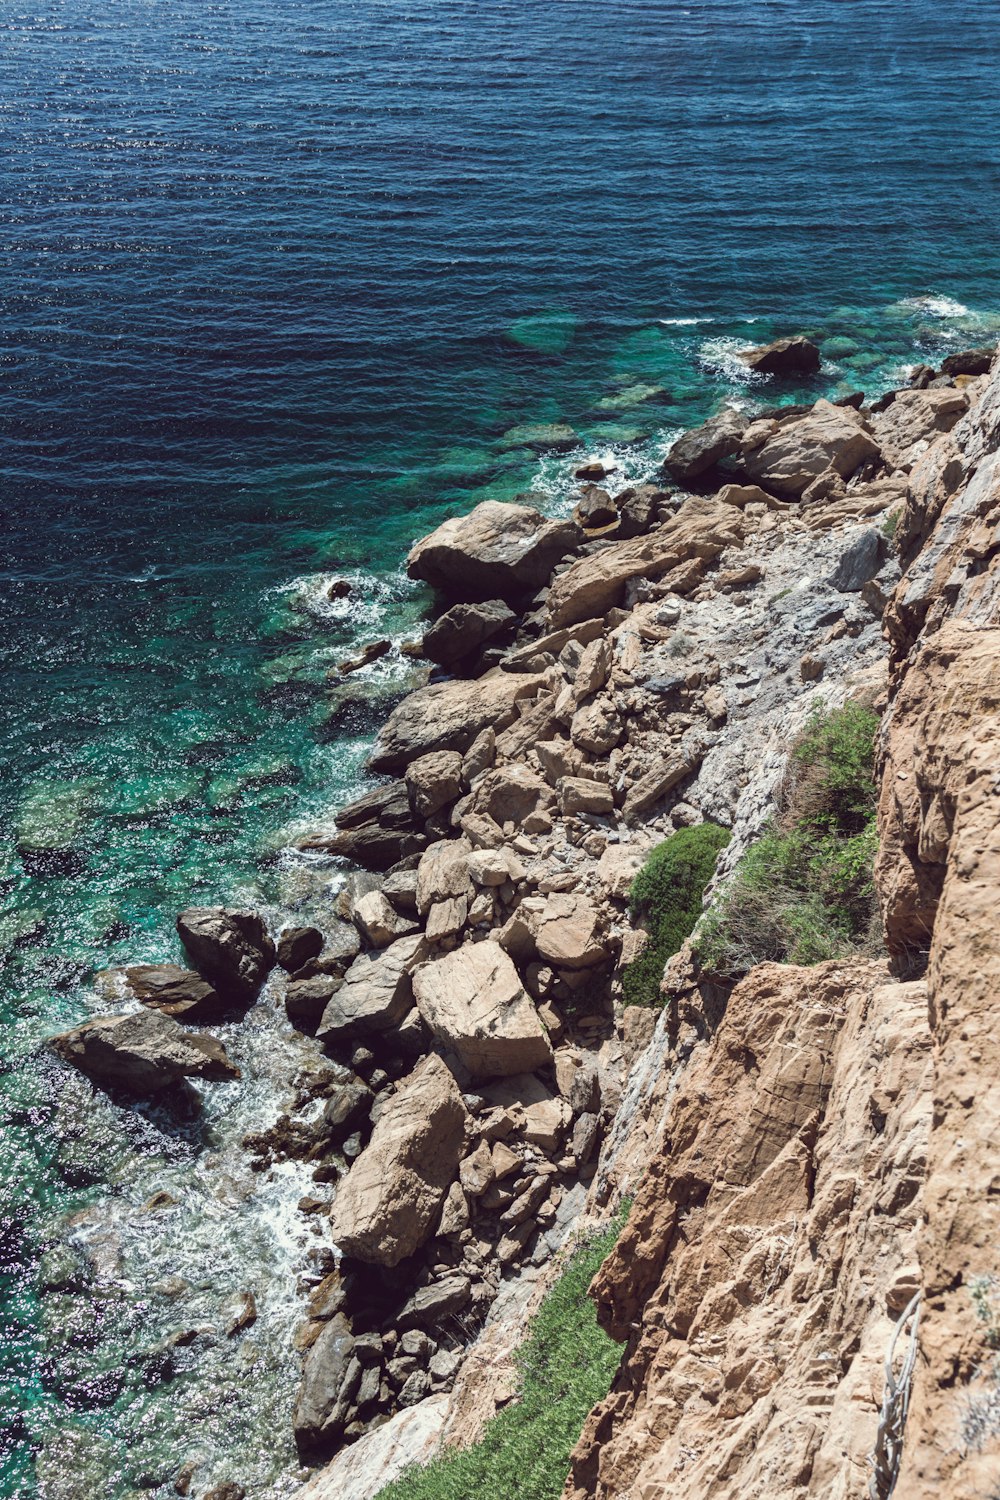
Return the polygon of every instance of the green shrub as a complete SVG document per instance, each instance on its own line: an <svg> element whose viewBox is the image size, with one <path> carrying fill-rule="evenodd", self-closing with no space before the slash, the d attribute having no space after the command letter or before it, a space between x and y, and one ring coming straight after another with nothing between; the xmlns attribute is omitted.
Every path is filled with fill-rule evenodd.
<svg viewBox="0 0 1000 1500"><path fill-rule="evenodd" d="M569 1457L591 1408L608 1393L623 1350L599 1328L593 1304L586 1294L591 1280L613 1246L624 1222L625 1210L607 1230L581 1243L535 1317L518 1360L521 1386L519 1399L491 1420L477 1444L465 1450L451 1449L424 1468L411 1468L378 1494L378 1500L512 1500L559 1500L568 1473Z"/></svg>
<svg viewBox="0 0 1000 1500"><path fill-rule="evenodd" d="M713 874L718 853L729 843L730 831L709 822L679 830L653 849L631 885L630 909L633 919L644 918L650 935L646 949L623 971L623 992L626 1004L650 1007L661 1004L660 985L666 963L693 930L702 912L702 896Z"/></svg>
<svg viewBox="0 0 1000 1500"><path fill-rule="evenodd" d="M870 939L874 917L873 864L877 846L874 746L879 718L866 706L852 702L835 711L816 710L792 748L780 796L778 817L740 862L732 882L699 930L695 948L704 969L737 978L758 963L771 960L807 965L855 952Z"/></svg>

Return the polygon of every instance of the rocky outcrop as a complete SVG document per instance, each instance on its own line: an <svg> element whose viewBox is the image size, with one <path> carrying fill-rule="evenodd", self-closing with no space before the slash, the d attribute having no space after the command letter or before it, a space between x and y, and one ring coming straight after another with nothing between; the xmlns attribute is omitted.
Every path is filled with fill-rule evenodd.
<svg viewBox="0 0 1000 1500"><path fill-rule="evenodd" d="M195 1021L216 1018L223 1006L215 989L197 973L171 964L155 965L132 965L121 972L125 985L142 1005L175 1018Z"/></svg>
<svg viewBox="0 0 1000 1500"><path fill-rule="evenodd" d="M491 728L498 733L515 721L518 701L538 691L533 678L499 672L481 679L469 681L450 681L425 687L410 695L393 711L379 736L369 764L373 771L399 771L418 757L433 751L456 750L465 753L483 730Z"/></svg>
<svg viewBox="0 0 1000 1500"><path fill-rule="evenodd" d="M526 506L484 501L467 515L448 520L412 548L407 562L409 576L425 581L451 600L478 601L500 598L510 604L522 602L546 583L556 563L579 544L582 535L573 522L549 520Z"/></svg>
<svg viewBox="0 0 1000 1500"><path fill-rule="evenodd" d="M252 912L220 907L188 908L177 917L177 930L183 945L195 968L215 986L221 996L236 1003L248 1003L255 998L275 961L274 945L260 916Z"/></svg>
<svg viewBox="0 0 1000 1500"><path fill-rule="evenodd" d="M750 421L741 413L730 409L725 409L698 428L683 434L672 446L664 463L665 470L677 483L686 484L698 479L725 459L736 453Z"/></svg>
<svg viewBox="0 0 1000 1500"><path fill-rule="evenodd" d="M188 1078L221 1081L240 1077L239 1069L229 1060L222 1042L208 1033L189 1033L168 1015L158 1011L144 1011L131 1015L98 1017L51 1039L49 1044L59 1056L102 1087L117 1088L140 1095L157 1094Z"/></svg>
<svg viewBox="0 0 1000 1500"><path fill-rule="evenodd" d="M740 356L750 369L759 374L770 375L806 375L818 372L820 368L820 351L807 337L795 336L744 351Z"/></svg>
<svg viewBox="0 0 1000 1500"><path fill-rule="evenodd" d="M359 1260L392 1268L419 1248L434 1228L450 1184L456 1175L465 1140L467 1114L458 1088L447 1066L435 1056L426 1057L400 1086L381 1113L370 1142L339 1189L331 1218L331 1234L341 1250Z"/></svg>
<svg viewBox="0 0 1000 1500"><path fill-rule="evenodd" d="M867 427L866 418L858 411L819 400L808 415L787 423L772 419L754 422L744 435L741 451L742 468L752 480L777 496L798 499L811 483L830 469L842 479L848 479L864 464L881 458L879 443Z"/></svg>

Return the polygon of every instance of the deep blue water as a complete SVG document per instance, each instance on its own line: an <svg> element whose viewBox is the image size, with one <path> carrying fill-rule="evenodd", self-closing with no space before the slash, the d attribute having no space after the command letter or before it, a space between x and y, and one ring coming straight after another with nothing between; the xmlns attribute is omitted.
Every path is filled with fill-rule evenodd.
<svg viewBox="0 0 1000 1500"><path fill-rule="evenodd" d="M888 386L908 363L981 341L1000 330L1000 144L995 6L982 0L693 0L688 5L444 0L71 1L0 8L0 354L4 540L0 635L5 671L0 827L7 1125L2 1276L9 1301L0 1367L11 1425L0 1495L34 1495L53 1497L165 1495L189 1449L248 1485L253 1500L286 1493L294 1469L286 1437L293 1367L279 1357L295 1307L279 1288L247 1354L211 1351L157 1386L147 1354L182 1318L206 1318L239 1259L279 1283L299 1262L289 1219L293 1185L245 1198L226 1231L235 1259L227 1270L206 1226L221 1192L211 1161L237 1159L239 1134L274 1109L279 1085L251 1066L247 1088L213 1093L206 1134L178 1140L152 1121L74 1096L37 1048L47 1033L103 1007L91 976L113 961L173 955L172 915L190 900L247 899L278 913L308 910L325 878L286 846L355 785L373 718L408 670L396 652L369 675L370 701L326 730L328 670L361 640L416 635L427 600L399 574L408 541L448 512L530 489L564 505L571 459L542 457L512 429L556 420L574 427L584 452L614 448L627 473L650 473L671 434L723 398L774 399L739 375L732 350L783 332L810 331L824 347L823 391ZM91 1273L39 1300L36 1263L111 1221L122 1258L102 1291ZM181 1239L192 1301L171 1312L135 1268L171 1269L165 1242ZM167 1179L181 1204L166 1236L139 1210ZM331 608L321 590L338 573L354 579L354 600Z"/></svg>

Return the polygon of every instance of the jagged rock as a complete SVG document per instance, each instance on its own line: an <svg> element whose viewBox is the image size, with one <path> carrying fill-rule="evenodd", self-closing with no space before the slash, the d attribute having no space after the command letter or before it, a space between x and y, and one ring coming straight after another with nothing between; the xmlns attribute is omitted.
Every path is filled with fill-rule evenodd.
<svg viewBox="0 0 1000 1500"><path fill-rule="evenodd" d="M494 940L470 944L418 969L413 980L418 1012L442 1045L455 1053L473 1078L485 1078L530 1071L551 1062L552 1052L548 1037L509 957Z"/></svg>
<svg viewBox="0 0 1000 1500"><path fill-rule="evenodd" d="M462 793L463 757L456 751L439 751L420 757L407 766L405 780L412 806L421 817L428 818L457 799Z"/></svg>
<svg viewBox="0 0 1000 1500"><path fill-rule="evenodd" d="M314 835L301 841L300 847L321 849L351 860L373 871L383 871L422 848L425 841L421 828L415 819L405 781L399 780L377 788L348 805L335 816L337 833Z"/></svg>
<svg viewBox="0 0 1000 1500"><path fill-rule="evenodd" d="M378 955L363 954L354 960L342 983L326 1004L317 1032L320 1041L337 1042L374 1035L391 1030L405 1018L413 1004L411 971L422 955L424 946L422 934L416 933L393 942Z"/></svg>
<svg viewBox="0 0 1000 1500"><path fill-rule="evenodd" d="M591 460L574 469L574 478L581 481L599 483L615 471L614 466L607 467L603 462L596 460Z"/></svg>
<svg viewBox="0 0 1000 1500"><path fill-rule="evenodd" d="M356 1077L336 1088L324 1105L323 1115L325 1123L333 1131L345 1135L369 1113L375 1097L371 1089Z"/></svg>
<svg viewBox="0 0 1000 1500"><path fill-rule="evenodd" d="M547 582L554 566L580 543L582 533L573 522L547 519L525 506L485 500L467 515L448 520L412 548L407 561L409 576L423 580L453 600L473 601L494 599L498 596L512 604L532 595Z"/></svg>
<svg viewBox="0 0 1000 1500"><path fill-rule="evenodd" d="M198 1020L217 1017L223 1006L214 988L196 972L168 964L130 966L121 972L127 987L142 1005L175 1018Z"/></svg>
<svg viewBox="0 0 1000 1500"><path fill-rule="evenodd" d="M842 554L830 579L832 587L843 593L860 591L878 572L881 566L883 551L883 540L879 531L874 528L868 528L852 540Z"/></svg>
<svg viewBox="0 0 1000 1500"><path fill-rule="evenodd" d="M354 921L366 943L373 948L385 948L396 940L411 935L418 930L418 924L412 917L400 914L381 890L367 893L355 904Z"/></svg>
<svg viewBox="0 0 1000 1500"><path fill-rule="evenodd" d="M195 968L211 982L223 998L245 1003L254 999L275 961L275 949L261 917L253 912L220 907L190 908L179 914L176 925L182 943Z"/></svg>
<svg viewBox="0 0 1000 1500"><path fill-rule="evenodd" d="M701 753L694 745L680 750L655 766L631 786L626 796L623 808L623 818L630 824L661 800L682 780L694 770L701 760Z"/></svg>
<svg viewBox="0 0 1000 1500"><path fill-rule="evenodd" d="M469 1226L470 1218L468 1205L460 1184L455 1181L447 1193L437 1233L445 1237L461 1233Z"/></svg>
<svg viewBox="0 0 1000 1500"><path fill-rule="evenodd" d="M446 668L450 668L473 656L487 643L510 631L516 622L517 616L502 599L491 599L480 602L456 604L442 614L423 636L423 654L430 660Z"/></svg>
<svg viewBox="0 0 1000 1500"><path fill-rule="evenodd" d="M673 444L663 466L678 483L685 484L697 479L720 462L738 451L741 439L749 424L746 416L734 410L726 408L699 427L685 433Z"/></svg>
<svg viewBox="0 0 1000 1500"><path fill-rule="evenodd" d="M381 886L384 895L398 911L410 914L417 911L416 896L417 875L415 870L397 870L388 876Z"/></svg>
<svg viewBox="0 0 1000 1500"><path fill-rule="evenodd" d="M276 951L276 960L279 966L291 973L298 971L310 960L318 957L323 948L324 940L322 932L317 928L309 926L284 928L279 936Z"/></svg>
<svg viewBox="0 0 1000 1500"><path fill-rule="evenodd" d="M715 559L725 547L740 540L745 531L746 520L736 508L707 499L693 498L686 501L671 520L642 538L609 544L593 555L575 561L555 578L548 593L547 608L550 629L557 629L604 614L623 601L626 584L635 577L657 580L681 563Z"/></svg>
<svg viewBox="0 0 1000 1500"><path fill-rule="evenodd" d="M549 896L543 911L534 922L535 940L538 953L545 959L560 968L575 970L594 967L609 957L600 914L587 897L565 893Z"/></svg>
<svg viewBox="0 0 1000 1500"><path fill-rule="evenodd" d="M49 1044L57 1054L96 1083L106 1087L118 1087L137 1094L154 1094L184 1079L227 1080L240 1077L240 1070L229 1060L222 1042L212 1035L187 1033L174 1019L157 1011L145 1011L132 1015L99 1017L52 1038Z"/></svg>
<svg viewBox="0 0 1000 1500"><path fill-rule="evenodd" d="M337 672L342 675L348 675L360 670L388 654L392 648L392 641L383 639L366 644L356 656L343 660L337 664Z"/></svg>
<svg viewBox="0 0 1000 1500"><path fill-rule="evenodd" d="M873 415L871 420L874 434L885 457L893 468L909 471L931 442L941 434L952 430L968 408L968 398L962 391L948 389L904 390L898 392L894 401L884 412Z"/></svg>
<svg viewBox="0 0 1000 1500"><path fill-rule="evenodd" d="M449 1399L448 1395L431 1395L415 1406L400 1411L347 1446L297 1494L297 1500L369 1500L413 1465L429 1462L439 1445Z"/></svg>
<svg viewBox="0 0 1000 1500"><path fill-rule="evenodd" d="M809 415L781 426L771 423L772 429L760 445L748 450L747 443L758 436L751 427L748 431L742 452L743 466L751 479L779 496L798 498L813 480L831 467L846 480L864 463L880 456L879 444L866 429L862 415L850 408L838 407L820 399Z"/></svg>
<svg viewBox="0 0 1000 1500"><path fill-rule="evenodd" d="M318 1449L334 1447L341 1437L361 1375L361 1364L353 1355L354 1340L347 1317L342 1313L338 1313L326 1322L316 1340L306 1354L293 1414L293 1426L296 1442L302 1457L314 1455Z"/></svg>
<svg viewBox="0 0 1000 1500"><path fill-rule="evenodd" d="M473 891L468 862L473 847L467 838L461 837L454 839L440 840L430 845L421 858L417 873L416 898L418 912L423 916L427 915L435 904L458 898L471 898Z"/></svg>
<svg viewBox="0 0 1000 1500"><path fill-rule="evenodd" d="M489 817L501 828L509 822L522 827L536 810L549 808L555 803L552 790L544 779L526 765L516 762L499 766L483 775L475 792L474 805L476 811Z"/></svg>
<svg viewBox="0 0 1000 1500"><path fill-rule="evenodd" d="M368 1262L392 1268L422 1245L437 1224L447 1190L455 1178L463 1152L468 1117L457 1084L444 1062L433 1054L423 1059L392 1095L378 1119L370 1141L339 1188L331 1215L331 1234L343 1253Z"/></svg>
<svg viewBox="0 0 1000 1500"><path fill-rule="evenodd" d="M751 369L760 374L811 374L820 370L820 351L810 340L800 336L795 336L744 351L740 356Z"/></svg>
<svg viewBox="0 0 1000 1500"><path fill-rule="evenodd" d="M491 1186L496 1176L490 1149L485 1141L481 1141L474 1151L459 1164L459 1179L461 1186L469 1196L479 1197Z"/></svg>
<svg viewBox="0 0 1000 1500"><path fill-rule="evenodd" d="M624 724L610 698L602 696L594 699L577 710L570 723L570 734L573 745L586 753L597 756L605 756L619 743L624 732Z"/></svg>
<svg viewBox="0 0 1000 1500"><path fill-rule="evenodd" d="M467 867L470 879L477 886L493 887L502 886L506 881L517 882L524 878L524 868L516 853L507 845L495 850L475 850L468 856Z"/></svg>
<svg viewBox="0 0 1000 1500"><path fill-rule="evenodd" d="M414 1293L395 1318L395 1325L400 1331L417 1327L434 1327L443 1319L464 1309L471 1299L472 1289L468 1276L453 1274L435 1281Z"/></svg>
<svg viewBox="0 0 1000 1500"><path fill-rule="evenodd" d="M399 770L420 756L432 751L457 750L464 753L483 730L489 727L498 732L514 722L517 716L516 704L522 698L535 695L537 685L534 679L513 674L500 673L477 680L460 680L430 685L410 695L393 711L380 733L369 765L375 771Z"/></svg>

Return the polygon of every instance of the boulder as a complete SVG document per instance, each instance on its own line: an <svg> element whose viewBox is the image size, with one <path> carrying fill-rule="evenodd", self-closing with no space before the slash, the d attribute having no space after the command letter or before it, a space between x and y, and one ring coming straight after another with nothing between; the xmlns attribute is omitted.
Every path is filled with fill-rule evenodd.
<svg viewBox="0 0 1000 1500"><path fill-rule="evenodd" d="M319 1023L331 999L342 986L343 979L339 976L321 974L300 978L292 978L286 986L284 1001L287 1016L292 1025L301 1030L313 1032Z"/></svg>
<svg viewBox="0 0 1000 1500"><path fill-rule="evenodd" d="M852 408L839 407L820 399L808 415L783 425L774 426L774 430L763 434L759 430L767 424L757 423L748 432L742 455L743 467L751 479L776 495L787 498L799 498L810 483L826 470L832 468L843 478L848 478L863 464L880 456L879 444L866 428L863 416ZM751 440L756 446L747 449Z"/></svg>
<svg viewBox="0 0 1000 1500"><path fill-rule="evenodd" d="M552 1053L547 1033L507 953L494 940L468 944L435 961L422 966L414 975L414 991L419 1014L443 1047L454 1053L473 1078L487 1078L532 1071L551 1063Z"/></svg>
<svg viewBox="0 0 1000 1500"><path fill-rule="evenodd" d="M173 1017L200 1020L217 1016L223 1007L216 990L197 973L171 964L131 965L121 972L126 985L140 1003L149 1008Z"/></svg>
<svg viewBox="0 0 1000 1500"><path fill-rule="evenodd" d="M587 485L573 511L575 521L586 531L601 530L615 524L618 520L617 506L607 491L596 485Z"/></svg>
<svg viewBox="0 0 1000 1500"><path fill-rule="evenodd" d="M314 835L302 841L299 847L323 850L343 857L374 871L385 871L407 856L419 851L424 842L423 832L413 813L406 784L402 779L376 788L342 809L335 818L337 833Z"/></svg>
<svg viewBox="0 0 1000 1500"><path fill-rule="evenodd" d="M550 896L543 911L534 922L536 948L542 958L560 968L574 970L592 968L610 957L599 912L588 898L563 892Z"/></svg>
<svg viewBox="0 0 1000 1500"><path fill-rule="evenodd" d="M965 351L947 356L941 363L941 373L950 377L963 376L975 377L988 374L996 354L995 346Z"/></svg>
<svg viewBox="0 0 1000 1500"><path fill-rule="evenodd" d="M353 1355L354 1340L347 1317L339 1312L324 1324L318 1337L306 1354L293 1414L293 1428L300 1455L304 1457L314 1455L318 1449L335 1446L342 1434L352 1399L360 1382L361 1364Z"/></svg>
<svg viewBox="0 0 1000 1500"><path fill-rule="evenodd" d="M686 484L696 479L739 450L741 439L749 424L747 419L742 413L726 408L699 427L684 433L672 446L664 463L664 468L677 483Z"/></svg>
<svg viewBox="0 0 1000 1500"><path fill-rule="evenodd" d="M611 814L615 808L612 790L608 785L582 777L564 777L559 780L557 787L561 811L565 814L587 814L604 815Z"/></svg>
<svg viewBox="0 0 1000 1500"><path fill-rule="evenodd" d="M592 555L575 561L554 579L547 598L548 628L554 630L603 615L623 602L626 584L636 576L656 580L678 565L696 559L712 561L728 546L740 542L746 530L746 520L737 508L708 499L689 498L672 519L645 536L606 545Z"/></svg>
<svg viewBox="0 0 1000 1500"><path fill-rule="evenodd" d="M441 840L430 845L422 857L417 872L416 899L417 911L425 917L434 905L447 900L472 896L473 892L468 867L468 857L472 852L472 845L465 837Z"/></svg>
<svg viewBox="0 0 1000 1500"><path fill-rule="evenodd" d="M493 599L480 602L455 604L440 616L424 635L422 646L424 656L443 667L451 668L478 652L484 644L511 630L518 617L503 600Z"/></svg>
<svg viewBox="0 0 1000 1500"><path fill-rule="evenodd" d="M411 971L422 955L423 941L420 933L394 941L378 955L361 954L351 965L338 989L331 996L323 1011L317 1033L320 1041L337 1042L389 1031L400 1023L413 1006Z"/></svg>
<svg viewBox="0 0 1000 1500"><path fill-rule="evenodd" d="M362 1261L392 1268L417 1250L436 1228L447 1191L456 1176L463 1153L468 1118L460 1091L447 1065L433 1054L421 1060L388 1101L378 1118L370 1141L338 1190L331 1214L331 1233L341 1251Z"/></svg>
<svg viewBox="0 0 1000 1500"><path fill-rule="evenodd" d="M275 962L275 949L261 917L253 912L220 907L188 908L178 916L176 924L181 941L195 968L213 984L223 999L247 1004L254 999Z"/></svg>
<svg viewBox="0 0 1000 1500"><path fill-rule="evenodd" d="M372 891L364 895L356 904L354 911L354 921L361 935L369 946L375 948L386 948L396 940L413 934L419 928L413 917L398 912L382 891Z"/></svg>
<svg viewBox="0 0 1000 1500"><path fill-rule="evenodd" d="M516 720L518 700L535 695L538 683L531 677L499 672L480 679L450 681L425 687L408 696L392 713L380 732L369 765L373 771L399 771L417 758L432 751L455 750L464 753L483 730L490 726L498 733Z"/></svg>
<svg viewBox="0 0 1000 1500"><path fill-rule="evenodd" d="M310 960L318 957L322 950L324 941L322 932L317 928L309 926L283 928L279 936L276 949L276 960L279 966L292 974L300 969Z"/></svg>
<svg viewBox="0 0 1000 1500"><path fill-rule="evenodd" d="M240 1070L230 1061L220 1040L212 1035L188 1033L171 1017L158 1011L143 1011L132 1015L99 1017L52 1038L49 1045L62 1058L102 1087L117 1087L141 1095L155 1094L188 1077L215 1081L239 1078Z"/></svg>
<svg viewBox="0 0 1000 1500"><path fill-rule="evenodd" d="M420 817L427 818L456 800L462 793L463 758L459 752L444 750L421 756L407 767L405 781L412 806Z"/></svg>
<svg viewBox="0 0 1000 1500"><path fill-rule="evenodd" d="M820 352L816 345L804 337L796 336L775 341L765 346L760 346L744 351L740 356L749 368L760 374L799 375L817 373L820 368Z"/></svg>
<svg viewBox="0 0 1000 1500"><path fill-rule="evenodd" d="M574 522L548 519L529 507L485 500L467 515L448 520L414 546L407 561L409 576L425 581L450 599L473 602L500 598L509 603L522 602L546 583L555 565L582 541L582 534Z"/></svg>

